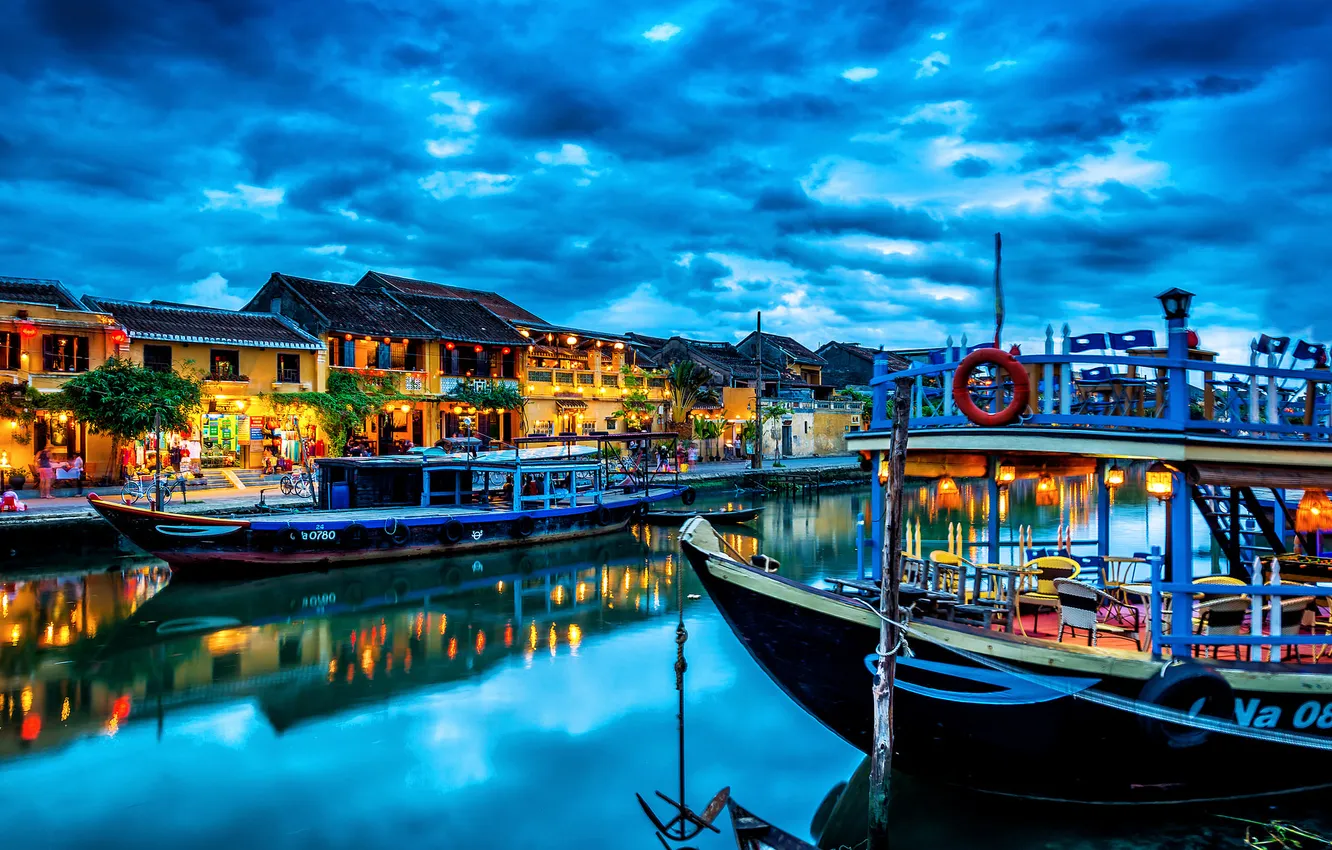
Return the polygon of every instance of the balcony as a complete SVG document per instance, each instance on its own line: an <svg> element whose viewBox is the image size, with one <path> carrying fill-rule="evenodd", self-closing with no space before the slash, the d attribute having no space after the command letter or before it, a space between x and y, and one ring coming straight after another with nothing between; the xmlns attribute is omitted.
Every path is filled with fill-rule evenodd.
<svg viewBox="0 0 1332 850"><path fill-rule="evenodd" d="M440 378L440 395L450 395L461 385L465 383L477 386L491 385L511 388L516 390L520 389L518 380L511 378L482 378L452 377L446 376Z"/></svg>
<svg viewBox="0 0 1332 850"><path fill-rule="evenodd" d="M248 385L250 381L249 377L245 375L228 372L215 372L217 371L206 374L203 380L208 383L213 383L239 385Z"/></svg>

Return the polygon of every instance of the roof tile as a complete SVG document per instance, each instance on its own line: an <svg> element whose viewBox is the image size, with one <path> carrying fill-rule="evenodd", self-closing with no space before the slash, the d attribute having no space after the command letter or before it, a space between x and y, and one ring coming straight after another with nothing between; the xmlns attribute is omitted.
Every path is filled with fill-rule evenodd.
<svg viewBox="0 0 1332 850"><path fill-rule="evenodd" d="M270 313L244 312L162 302L149 303L113 300L85 296L83 301L92 309L108 313L124 326L132 338L226 344L254 347L281 347L315 349L323 346L319 340L290 324L281 317Z"/></svg>

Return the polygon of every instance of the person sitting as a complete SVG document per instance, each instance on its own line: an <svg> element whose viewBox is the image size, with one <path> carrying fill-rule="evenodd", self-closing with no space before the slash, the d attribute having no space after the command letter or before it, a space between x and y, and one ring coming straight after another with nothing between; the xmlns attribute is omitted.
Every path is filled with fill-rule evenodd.
<svg viewBox="0 0 1332 850"><path fill-rule="evenodd" d="M270 475L276 472L277 463L276 459L269 450L265 450L263 461L263 475Z"/></svg>

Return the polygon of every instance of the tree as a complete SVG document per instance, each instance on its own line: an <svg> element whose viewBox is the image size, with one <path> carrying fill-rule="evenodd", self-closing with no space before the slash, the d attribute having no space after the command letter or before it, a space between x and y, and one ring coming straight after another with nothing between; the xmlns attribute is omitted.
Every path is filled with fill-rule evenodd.
<svg viewBox="0 0 1332 850"><path fill-rule="evenodd" d="M301 408L311 411L324 433L328 435L330 453L336 452L339 457L345 451L348 440L361 428L367 418L380 412L386 404L408 398L399 393L391 377L362 375L339 370L330 370L325 391L271 393L262 395L277 411L293 408Z"/></svg>
<svg viewBox="0 0 1332 850"><path fill-rule="evenodd" d="M700 404L715 401L717 395L715 389L711 387L712 372L704 366L689 360L680 360L670 364L666 371L667 382L671 398L671 428L679 433L682 439L688 439L693 431L691 420L693 408Z"/></svg>
<svg viewBox="0 0 1332 850"><path fill-rule="evenodd" d="M198 376L149 370L124 358L111 358L93 370L76 375L65 383L60 393L53 395L48 402L49 407L67 409L94 432L109 435L112 440L108 477L114 481L120 474L119 456L122 443L152 431L156 415L160 414L163 430L184 430L189 428L192 415L202 407L202 381Z"/></svg>

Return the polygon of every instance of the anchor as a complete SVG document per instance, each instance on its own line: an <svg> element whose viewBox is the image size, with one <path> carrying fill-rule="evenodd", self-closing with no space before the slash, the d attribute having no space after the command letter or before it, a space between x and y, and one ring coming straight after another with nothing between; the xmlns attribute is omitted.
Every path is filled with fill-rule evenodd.
<svg viewBox="0 0 1332 850"><path fill-rule="evenodd" d="M730 787L724 787L712 798L701 813L694 812L685 802L684 674L688 667L684 655L684 646L688 637L683 618L683 578L677 574L677 608L679 617L676 632L677 658L674 666L678 696L678 711L677 718L679 797L678 802L659 791L653 792L675 810L671 818L663 823L640 793L635 795L644 812L657 830L656 835L666 850L672 850L667 840L678 842L690 841L707 829L715 833L721 833L712 823L729 801ZM693 850L688 847L682 847L677 850Z"/></svg>

